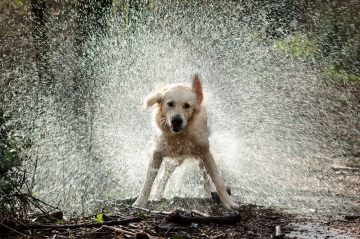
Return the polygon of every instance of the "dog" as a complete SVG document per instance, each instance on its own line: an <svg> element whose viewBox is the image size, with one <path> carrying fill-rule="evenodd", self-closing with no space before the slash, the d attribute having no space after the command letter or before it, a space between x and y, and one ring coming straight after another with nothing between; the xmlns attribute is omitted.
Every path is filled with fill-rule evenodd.
<svg viewBox="0 0 360 239"><path fill-rule="evenodd" d="M159 188L163 190L171 174L177 166L181 165L185 158L195 158L200 159L200 167L204 168L212 180L216 188L217 193L223 206L228 209L240 207L229 195L224 184L209 148L209 142L207 132L207 115L205 107L202 105L204 96L199 75L195 74L192 80L192 88L182 84L171 84L158 89L146 98L144 104L144 108L156 105L155 108L152 122L155 129L155 133L153 137L153 147L152 154L148 168L145 181L139 196L132 206L145 207L150 194L151 189L160 167L165 157L170 159L169 163L165 163L165 173ZM204 173L204 179L205 187L209 187L209 183Z"/></svg>

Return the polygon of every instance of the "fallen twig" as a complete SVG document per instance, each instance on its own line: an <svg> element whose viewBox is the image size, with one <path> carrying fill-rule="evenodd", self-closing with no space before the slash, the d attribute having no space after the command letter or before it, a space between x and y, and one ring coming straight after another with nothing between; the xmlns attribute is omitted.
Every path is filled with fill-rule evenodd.
<svg viewBox="0 0 360 239"><path fill-rule="evenodd" d="M203 217L209 217L211 216L205 213L203 213L199 211L195 210L191 210L192 215L193 214L196 214Z"/></svg>
<svg viewBox="0 0 360 239"><path fill-rule="evenodd" d="M135 218L133 218L116 221L109 221L101 223L84 224L68 225L41 225L43 224L33 225L29 226L29 228L34 229L50 229L48 228L57 229L68 229L83 228L100 227L106 225L110 225L108 226L115 225L120 225L127 224L133 222L138 222L142 221L142 219L137 217Z"/></svg>
<svg viewBox="0 0 360 239"><path fill-rule="evenodd" d="M139 210L144 211L148 213L152 212L148 209L141 207L135 206L131 206L131 207Z"/></svg>
<svg viewBox="0 0 360 239"><path fill-rule="evenodd" d="M150 236L150 235L144 232L138 232L136 233L129 231L118 228L113 227L109 226L104 226L102 227L113 231L119 233L130 235L135 237L135 239L158 239L159 237Z"/></svg>
<svg viewBox="0 0 360 239"><path fill-rule="evenodd" d="M360 216L358 215L356 216L345 216L344 219L349 220L359 220L360 218Z"/></svg>
<svg viewBox="0 0 360 239"><path fill-rule="evenodd" d="M0 209L0 212L7 216L9 218L13 221L19 224L25 228L30 229L30 227L26 225L22 222L19 220L18 220L10 215L6 213ZM0 225L5 227L23 236L24 236L24 234L8 226L3 223L0 223ZM43 238L44 237L39 234L40 233L34 232L35 236L39 238Z"/></svg>
<svg viewBox="0 0 360 239"><path fill-rule="evenodd" d="M152 211L148 209L141 207L135 206L131 206L132 208L143 211L149 214L164 215L168 215L172 214L172 212L162 211Z"/></svg>
<svg viewBox="0 0 360 239"><path fill-rule="evenodd" d="M110 226L105 225L101 227L104 228L111 230L115 232L121 233L133 236L137 235L136 234L136 233L129 231L124 230L119 228L117 228Z"/></svg>
<svg viewBox="0 0 360 239"><path fill-rule="evenodd" d="M166 231L164 232L169 233L170 231L174 232L172 231L185 231L189 229L188 227L177 227L176 224L170 223L172 224L163 224L157 225L154 227L155 231Z"/></svg>
<svg viewBox="0 0 360 239"><path fill-rule="evenodd" d="M26 235L8 226L2 223L0 225L16 233L25 237L28 237L28 235Z"/></svg>
<svg viewBox="0 0 360 239"><path fill-rule="evenodd" d="M154 214L163 216L166 215L171 215L172 213L173 212L163 211L150 211L150 214Z"/></svg>
<svg viewBox="0 0 360 239"><path fill-rule="evenodd" d="M201 223L206 224L210 223L223 224L231 224L239 222L241 220L241 216L239 214L233 215L221 216L201 217L188 217L180 215L178 211L167 217L168 222L169 221L175 223L182 224Z"/></svg>
<svg viewBox="0 0 360 239"><path fill-rule="evenodd" d="M332 165L331 168L335 171L340 171L355 172L359 172L360 170L360 168L358 167L352 167L337 165Z"/></svg>

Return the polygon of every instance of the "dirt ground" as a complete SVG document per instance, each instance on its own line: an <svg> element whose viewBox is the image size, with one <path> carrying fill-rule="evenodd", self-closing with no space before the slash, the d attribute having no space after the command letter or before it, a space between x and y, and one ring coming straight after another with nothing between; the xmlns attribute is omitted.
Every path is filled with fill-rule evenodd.
<svg viewBox="0 0 360 239"><path fill-rule="evenodd" d="M305 217L300 217L272 208L268 208L256 205L243 205L237 210L226 210L211 199L176 199L176 204L179 209L171 211L158 211L130 207L131 200L117 205L110 211L83 219L77 218L62 220L50 217L37 217L36 221L14 219L0 228L0 238L153 238L169 238L173 239L192 238L309 238L360 238L360 216L318 217L311 216ZM163 201L151 202L148 208L165 208L175 201L161 200ZM182 210L181 203L202 204L201 210Z"/></svg>

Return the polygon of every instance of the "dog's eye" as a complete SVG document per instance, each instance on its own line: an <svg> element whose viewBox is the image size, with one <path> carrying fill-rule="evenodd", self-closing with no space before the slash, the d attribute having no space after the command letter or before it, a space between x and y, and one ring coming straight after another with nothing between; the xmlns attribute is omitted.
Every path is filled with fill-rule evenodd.
<svg viewBox="0 0 360 239"><path fill-rule="evenodd" d="M174 103L173 102L168 102L167 104L169 107L173 107L174 105Z"/></svg>
<svg viewBox="0 0 360 239"><path fill-rule="evenodd" d="M184 106L185 109L189 109L190 107L191 106L187 103L185 103Z"/></svg>

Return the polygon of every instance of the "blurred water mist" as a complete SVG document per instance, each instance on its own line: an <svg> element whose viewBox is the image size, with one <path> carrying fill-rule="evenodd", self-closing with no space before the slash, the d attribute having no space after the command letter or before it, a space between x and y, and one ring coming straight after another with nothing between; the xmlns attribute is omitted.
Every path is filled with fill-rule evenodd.
<svg viewBox="0 0 360 239"><path fill-rule="evenodd" d="M68 213L77 214L82 212L89 213L103 206L103 201L137 196L144 178L149 159L152 131L150 111L141 111L142 99L159 84L190 82L191 75L197 71L202 76L211 130L211 149L225 181L231 187L234 197L240 202L287 208L306 212L321 211L344 211L353 210L358 191L332 179L331 175L318 176L339 160L336 156L350 149L349 140L358 134L352 122L358 120L349 95L326 85L319 78L318 67L311 61L303 61L278 51L264 42L261 29L254 29L248 21L252 19L261 19L261 14L243 12L239 3L227 1L206 2L208 4L174 2L166 4L156 1L138 10L130 25L126 12L114 9L108 21L108 32L100 41L96 36L85 39L86 53L80 61L77 56L71 21L49 20L48 34L51 41L48 56L49 66L53 84L44 90L43 83L39 81L35 63L26 53L26 48L19 45L17 62L7 74L13 77L9 84L1 86L9 89L3 94L4 106L9 114L16 115L12 122L21 126L19 133L32 139L33 146L25 153L29 158L26 167L31 176L34 194L49 203L57 205ZM165 191L165 196L203 197L202 181L199 170L194 163L189 162L176 171ZM77 77L79 66L86 78L75 92L73 79ZM81 112L76 113L75 109L80 98L82 102Z"/></svg>

